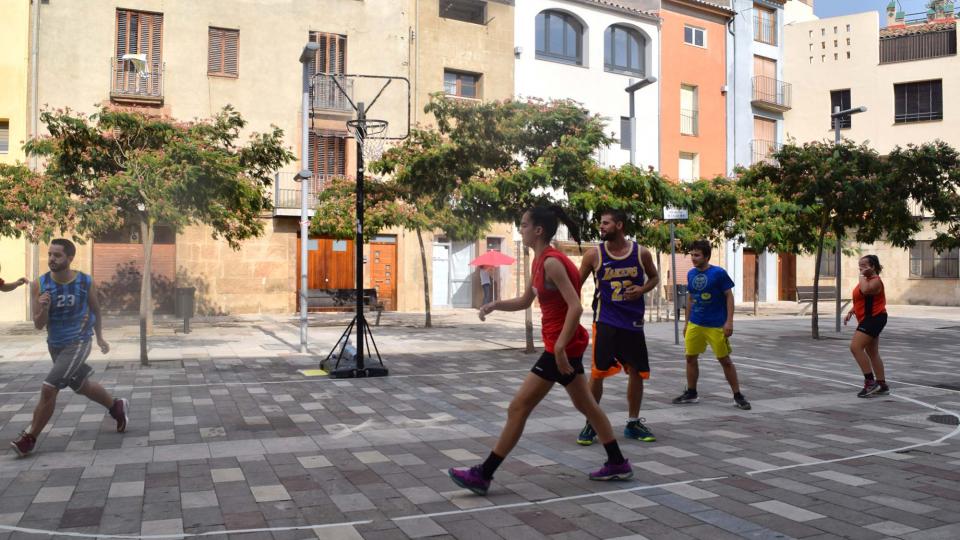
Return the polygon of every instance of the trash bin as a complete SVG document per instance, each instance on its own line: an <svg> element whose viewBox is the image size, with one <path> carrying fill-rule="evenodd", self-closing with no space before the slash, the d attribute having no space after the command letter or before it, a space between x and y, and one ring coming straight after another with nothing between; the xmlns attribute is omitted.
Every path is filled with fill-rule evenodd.
<svg viewBox="0 0 960 540"><path fill-rule="evenodd" d="M678 311L686 309L687 301L687 286L677 284L674 296L676 300L676 308Z"/></svg>
<svg viewBox="0 0 960 540"><path fill-rule="evenodd" d="M183 318L184 324L184 333L190 333L189 320L194 316L195 308L195 295L196 289L192 287L175 288L175 296L174 300L175 316L179 318Z"/></svg>

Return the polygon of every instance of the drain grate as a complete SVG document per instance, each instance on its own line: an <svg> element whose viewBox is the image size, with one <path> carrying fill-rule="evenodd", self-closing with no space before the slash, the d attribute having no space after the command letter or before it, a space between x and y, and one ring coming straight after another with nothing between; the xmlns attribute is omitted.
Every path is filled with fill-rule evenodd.
<svg viewBox="0 0 960 540"><path fill-rule="evenodd" d="M957 416L951 415L931 415L927 417L929 421L943 425L954 426L960 425L960 420Z"/></svg>
<svg viewBox="0 0 960 540"><path fill-rule="evenodd" d="M934 329L941 330L960 330L960 326L947 326L945 327L938 327Z"/></svg>

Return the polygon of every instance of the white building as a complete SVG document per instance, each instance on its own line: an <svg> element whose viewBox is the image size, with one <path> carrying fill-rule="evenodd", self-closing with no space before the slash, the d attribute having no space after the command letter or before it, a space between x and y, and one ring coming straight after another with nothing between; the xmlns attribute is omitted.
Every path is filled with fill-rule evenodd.
<svg viewBox="0 0 960 540"><path fill-rule="evenodd" d="M728 28L727 44L728 56L727 120L728 124L728 173L732 175L736 166L748 166L765 159L784 142L784 113L792 107L792 85L783 78L784 31L784 0L733 0L731 6L737 13ZM734 293L736 302L753 302L755 293L759 302L767 302L793 299L789 286L791 273L797 262L792 254L756 253L732 242L727 242L725 249L725 265L735 283ZM804 6L812 10L813 0L804 0Z"/></svg>
<svg viewBox="0 0 960 540"><path fill-rule="evenodd" d="M629 96L625 88L649 76L658 77L660 57L659 19L652 11L660 2L649 0L524 0L515 4L515 94L518 98L573 99L606 120L608 134L618 141L597 155L600 165L617 166L629 163L629 147L631 140L636 141L636 165L659 167L659 83L652 84L635 92L636 134L631 139L629 129Z"/></svg>

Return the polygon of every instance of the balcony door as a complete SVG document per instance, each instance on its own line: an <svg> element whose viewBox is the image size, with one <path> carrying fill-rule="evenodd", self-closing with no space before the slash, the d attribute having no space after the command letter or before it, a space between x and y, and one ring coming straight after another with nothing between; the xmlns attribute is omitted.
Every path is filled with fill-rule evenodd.
<svg viewBox="0 0 960 540"><path fill-rule="evenodd" d="M162 13L155 13L118 9L116 13L116 42L114 78L114 92L121 94L160 96L161 86L160 80L162 68L162 37L163 17ZM139 60L143 61L142 66L138 65ZM124 56L128 56L128 60L123 60Z"/></svg>
<svg viewBox="0 0 960 540"><path fill-rule="evenodd" d="M754 55L754 73L755 79L753 100L761 100L773 103L779 103L778 97L777 76L777 62L773 59Z"/></svg>

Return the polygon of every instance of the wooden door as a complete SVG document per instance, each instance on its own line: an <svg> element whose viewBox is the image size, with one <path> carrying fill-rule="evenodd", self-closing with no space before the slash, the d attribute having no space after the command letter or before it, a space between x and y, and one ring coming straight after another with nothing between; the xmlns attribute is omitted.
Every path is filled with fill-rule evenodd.
<svg viewBox="0 0 960 540"><path fill-rule="evenodd" d="M793 254L778 254L778 299L782 301L792 301L796 300L796 256Z"/></svg>
<svg viewBox="0 0 960 540"><path fill-rule="evenodd" d="M778 99L777 80L777 65L776 60L754 55L754 76L753 95L752 99L757 100L761 100L774 103L781 103Z"/></svg>
<svg viewBox="0 0 960 540"><path fill-rule="evenodd" d="M351 289L355 287L355 259L354 242L350 240L336 240L329 238L309 238L308 243L308 289ZM297 286L299 292L300 282L299 274L300 262L300 242L298 238L297 255Z"/></svg>
<svg viewBox="0 0 960 540"><path fill-rule="evenodd" d="M757 275L756 269L757 259L757 255L755 251L744 248L743 255L743 281L744 291L743 296L744 302L753 302L756 297Z"/></svg>
<svg viewBox="0 0 960 540"><path fill-rule="evenodd" d="M395 311L397 303L396 298L397 291L396 284L396 273L397 247L395 237L393 242L370 242L371 274L371 283L373 288L377 290L377 298L383 302L385 311Z"/></svg>

